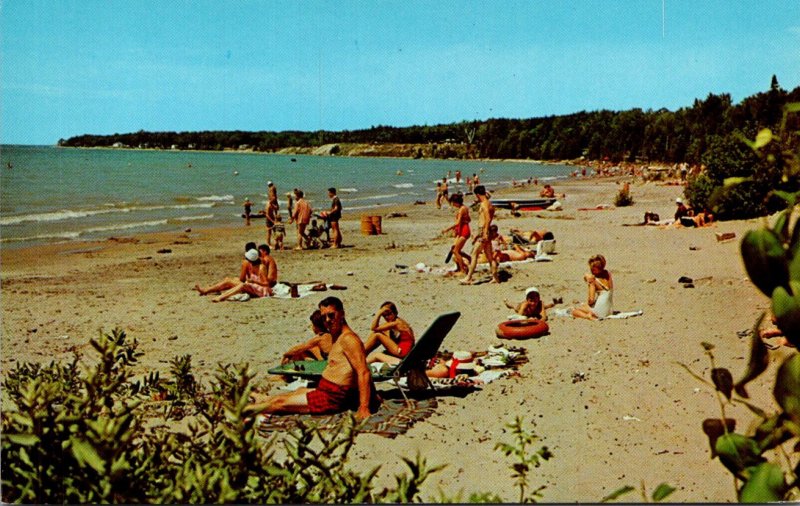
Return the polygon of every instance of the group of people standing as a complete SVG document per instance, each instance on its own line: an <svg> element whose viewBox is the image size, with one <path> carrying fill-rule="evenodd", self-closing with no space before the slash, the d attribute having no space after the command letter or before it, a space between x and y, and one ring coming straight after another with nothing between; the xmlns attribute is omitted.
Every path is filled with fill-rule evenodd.
<svg viewBox="0 0 800 506"><path fill-rule="evenodd" d="M297 242L295 250L309 249L316 241L320 232L316 225L316 220L312 220L313 210L311 204L307 201L303 190L296 188L291 192L287 194L289 215L289 224L296 223ZM268 181L268 197L265 207L264 213L266 225L266 244L272 244L277 249L283 249L283 242L285 235L285 229L279 212L280 206L277 195L277 189L273 182ZM342 205L335 188L331 187L328 191L328 196L331 200L331 208L318 214L325 222L325 229L328 233L328 238L331 244L331 248L340 248L342 243L342 236L339 224L342 214Z"/></svg>

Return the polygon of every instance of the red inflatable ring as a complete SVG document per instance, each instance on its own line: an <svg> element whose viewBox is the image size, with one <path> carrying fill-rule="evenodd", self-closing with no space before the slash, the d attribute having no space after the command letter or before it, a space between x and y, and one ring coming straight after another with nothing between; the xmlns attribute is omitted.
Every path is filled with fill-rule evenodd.
<svg viewBox="0 0 800 506"><path fill-rule="evenodd" d="M505 321L499 324L496 330L497 337L504 339L515 339L519 340L523 339L536 338L546 334L550 331L547 322L534 318L520 320L513 320Z"/></svg>

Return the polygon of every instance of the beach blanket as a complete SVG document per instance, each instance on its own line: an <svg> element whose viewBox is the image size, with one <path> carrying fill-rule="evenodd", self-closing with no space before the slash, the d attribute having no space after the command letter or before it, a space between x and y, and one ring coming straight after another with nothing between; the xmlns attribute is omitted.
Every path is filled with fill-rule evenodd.
<svg viewBox="0 0 800 506"><path fill-rule="evenodd" d="M459 270L456 265L450 266L429 266L423 262L420 262L410 268L406 266L401 267L395 266L399 269L396 272L400 274L406 274L410 272L414 272L441 275L451 275ZM508 268L522 264L545 261L552 261L553 258L543 253L540 257L527 259L519 261L514 261L500 262L497 268ZM478 263L475 270L477 272L488 272L491 266L487 263Z"/></svg>
<svg viewBox="0 0 800 506"><path fill-rule="evenodd" d="M403 399L385 399L376 413L372 414L364 423L361 432L376 434L388 438L393 438L408 431L414 424L427 418L435 411L438 405L435 396L426 399L412 400L407 404ZM352 413L348 412L325 415L298 414L290 415L259 415L262 419L258 426L258 433L264 437L269 437L274 431L286 431L298 428L298 423L313 424L323 430L334 430Z"/></svg>
<svg viewBox="0 0 800 506"><path fill-rule="evenodd" d="M289 284L278 282L273 288L273 296L269 298L291 299L291 288ZM298 297L294 298L302 298L317 292L325 290L312 290L312 288L320 284L308 283L310 284L297 284L298 292ZM330 284L325 284L326 290L336 289L344 289L340 285Z"/></svg>
<svg viewBox="0 0 800 506"><path fill-rule="evenodd" d="M643 310L636 310L634 311L623 312L619 311L614 311L613 314L607 316L603 318L599 318L598 320L615 319L626 319L632 317L639 316L643 314ZM556 308L547 314L558 317L572 317L573 308Z"/></svg>

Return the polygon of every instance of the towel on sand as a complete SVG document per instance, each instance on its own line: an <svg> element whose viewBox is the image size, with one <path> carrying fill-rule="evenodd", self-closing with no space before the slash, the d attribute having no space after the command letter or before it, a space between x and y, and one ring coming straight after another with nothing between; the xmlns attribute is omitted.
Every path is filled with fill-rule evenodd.
<svg viewBox="0 0 800 506"><path fill-rule="evenodd" d="M371 433L389 438L393 438L408 431L416 422L424 420L434 412L438 405L436 397L424 398L426 399L413 400L407 405L403 399L385 399L376 413L372 414L364 423L361 432ZM298 414L290 415L260 415L262 419L258 426L258 433L265 437L269 437L271 432L291 430L297 428L299 422L316 425L319 429L328 430L334 430L352 412L348 412L325 415Z"/></svg>

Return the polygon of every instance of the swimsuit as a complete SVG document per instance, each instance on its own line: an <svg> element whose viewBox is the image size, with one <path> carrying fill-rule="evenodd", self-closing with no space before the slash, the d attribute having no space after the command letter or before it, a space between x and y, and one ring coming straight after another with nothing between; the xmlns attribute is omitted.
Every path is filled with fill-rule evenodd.
<svg viewBox="0 0 800 506"><path fill-rule="evenodd" d="M471 232L468 222L458 224L455 230L457 237L470 238Z"/></svg>
<svg viewBox="0 0 800 506"><path fill-rule="evenodd" d="M399 331L396 337L393 335L391 335L392 339L398 343L400 350L397 357L401 358L405 357L410 351L413 346L414 346L415 340L411 332L407 331Z"/></svg>
<svg viewBox="0 0 800 506"><path fill-rule="evenodd" d="M256 292L258 297L266 297L270 295L267 287L259 283L259 276L256 274L248 274L245 284L250 287Z"/></svg>
<svg viewBox="0 0 800 506"><path fill-rule="evenodd" d="M316 389L310 390L306 395L308 408L308 412L312 414L320 414L340 412L349 409L358 409L360 402L358 388L345 386L334 383L322 377L320 380ZM377 408L377 403L380 401L376 395L374 387L370 381L370 412Z"/></svg>

